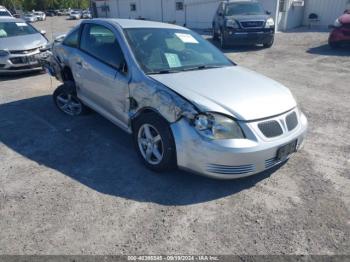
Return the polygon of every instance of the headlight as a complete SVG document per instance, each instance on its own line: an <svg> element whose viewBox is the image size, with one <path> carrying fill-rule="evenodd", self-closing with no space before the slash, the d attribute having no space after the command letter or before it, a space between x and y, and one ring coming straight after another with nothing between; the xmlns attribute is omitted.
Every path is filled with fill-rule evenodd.
<svg viewBox="0 0 350 262"><path fill-rule="evenodd" d="M338 20L340 19L336 19L334 23L334 26L337 27L341 27L342 25L342 23Z"/></svg>
<svg viewBox="0 0 350 262"><path fill-rule="evenodd" d="M207 114L200 114L195 117L194 124L196 130L202 135L208 138L213 139L241 139L245 137L240 127L236 121L226 116L214 113L209 113Z"/></svg>
<svg viewBox="0 0 350 262"><path fill-rule="evenodd" d="M273 18L268 18L265 25L265 28L270 28L274 26L275 24Z"/></svg>
<svg viewBox="0 0 350 262"><path fill-rule="evenodd" d="M234 20L227 20L226 23L226 27L235 28L235 29L239 28L239 27L236 21Z"/></svg>
<svg viewBox="0 0 350 262"><path fill-rule="evenodd" d="M0 50L0 57L4 57L9 55L9 52L4 50Z"/></svg>

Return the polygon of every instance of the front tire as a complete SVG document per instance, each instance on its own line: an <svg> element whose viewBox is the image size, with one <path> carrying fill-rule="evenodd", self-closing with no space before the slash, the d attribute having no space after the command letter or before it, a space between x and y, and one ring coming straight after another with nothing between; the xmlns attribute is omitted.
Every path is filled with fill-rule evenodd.
<svg viewBox="0 0 350 262"><path fill-rule="evenodd" d="M271 41L268 43L263 44L264 48L271 48L273 46L274 42L274 36Z"/></svg>
<svg viewBox="0 0 350 262"><path fill-rule="evenodd" d="M133 139L138 155L145 166L154 171L160 172L174 168L176 165L176 150L174 140L169 125L166 120L165 120L155 113L146 113L135 119L133 126Z"/></svg>
<svg viewBox="0 0 350 262"><path fill-rule="evenodd" d="M61 112L70 116L78 116L86 114L88 112L88 108L83 104L77 96L75 89L74 84L70 83L66 83L58 87L55 91L53 95L53 99L56 106Z"/></svg>

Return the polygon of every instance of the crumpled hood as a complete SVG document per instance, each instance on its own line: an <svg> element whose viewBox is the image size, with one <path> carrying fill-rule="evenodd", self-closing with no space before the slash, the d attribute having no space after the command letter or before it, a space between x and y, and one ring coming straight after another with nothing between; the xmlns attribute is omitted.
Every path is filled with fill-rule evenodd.
<svg viewBox="0 0 350 262"><path fill-rule="evenodd" d="M46 44L47 40L39 33L35 34L33 34L18 36L4 38L0 38L0 50L24 50L37 48L42 46Z"/></svg>
<svg viewBox="0 0 350 262"><path fill-rule="evenodd" d="M296 102L289 89L271 79L239 66L231 66L222 68L167 74L151 75L152 78L163 84L189 100L201 111L212 111L230 115L240 120L254 120L281 114L295 107Z"/></svg>

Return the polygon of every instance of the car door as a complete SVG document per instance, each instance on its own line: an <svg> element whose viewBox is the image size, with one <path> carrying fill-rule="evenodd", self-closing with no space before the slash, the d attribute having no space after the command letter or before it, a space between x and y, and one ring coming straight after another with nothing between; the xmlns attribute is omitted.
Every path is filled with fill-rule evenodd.
<svg viewBox="0 0 350 262"><path fill-rule="evenodd" d="M77 60L76 63L80 70L79 74L82 80L82 84L78 91L78 96L89 105L109 119L124 127L127 127L128 119L127 108L127 104L129 93L128 85L129 81L129 77L125 70L125 62L124 55L122 51L116 34L109 28L103 25L91 23L87 23L83 25L80 41L80 60Z"/></svg>

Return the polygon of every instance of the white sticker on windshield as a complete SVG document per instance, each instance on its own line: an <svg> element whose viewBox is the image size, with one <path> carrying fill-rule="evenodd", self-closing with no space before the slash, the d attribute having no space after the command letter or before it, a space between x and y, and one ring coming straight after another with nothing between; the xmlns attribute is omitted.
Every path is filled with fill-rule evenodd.
<svg viewBox="0 0 350 262"><path fill-rule="evenodd" d="M24 27L22 26L29 26L27 24L23 22L16 23L17 27L18 26Z"/></svg>
<svg viewBox="0 0 350 262"><path fill-rule="evenodd" d="M166 58L169 66L171 68L181 67L182 65L180 60L177 54L171 53L165 53Z"/></svg>
<svg viewBox="0 0 350 262"><path fill-rule="evenodd" d="M199 43L192 35L183 33L175 33L175 34L182 42L187 43L193 43L197 44Z"/></svg>

